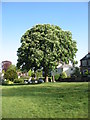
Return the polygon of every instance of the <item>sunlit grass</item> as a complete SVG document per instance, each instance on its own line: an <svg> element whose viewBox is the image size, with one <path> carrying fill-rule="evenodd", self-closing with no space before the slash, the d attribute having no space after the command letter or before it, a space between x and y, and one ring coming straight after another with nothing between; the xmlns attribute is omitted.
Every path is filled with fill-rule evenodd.
<svg viewBox="0 0 90 120"><path fill-rule="evenodd" d="M88 83L84 82L85 83L47 83L35 85L28 85L6 86L2 86L2 117L5 118L87 118L88 116Z"/></svg>

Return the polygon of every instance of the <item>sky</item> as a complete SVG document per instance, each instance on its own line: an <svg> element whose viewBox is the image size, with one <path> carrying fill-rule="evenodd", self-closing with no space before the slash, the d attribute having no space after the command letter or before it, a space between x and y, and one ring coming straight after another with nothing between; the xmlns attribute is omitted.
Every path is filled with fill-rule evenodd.
<svg viewBox="0 0 90 120"><path fill-rule="evenodd" d="M90 21L89 23L90 19L90 0L88 3L88 50L90 53Z"/></svg>
<svg viewBox="0 0 90 120"><path fill-rule="evenodd" d="M2 36L1 47L0 49L2 49L0 60L0 62L4 60L9 60L13 63L11 64L16 64L17 62L17 51L21 44L20 43L21 36L29 29L36 25L37 24L43 24L47 23L55 25L57 25L64 30L68 30L72 32L72 36L73 40L76 40L77 44L78 51L75 59L79 62L81 58L85 56L88 52L88 2L41 2L2 2Z"/></svg>

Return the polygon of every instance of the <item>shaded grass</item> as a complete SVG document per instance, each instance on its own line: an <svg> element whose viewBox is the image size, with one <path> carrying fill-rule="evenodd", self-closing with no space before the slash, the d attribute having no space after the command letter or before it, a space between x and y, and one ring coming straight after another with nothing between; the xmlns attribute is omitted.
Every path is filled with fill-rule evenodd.
<svg viewBox="0 0 90 120"><path fill-rule="evenodd" d="M47 83L35 85L29 85L11 86L2 86L2 117L5 118L87 118L88 116L88 83L84 82L85 83Z"/></svg>

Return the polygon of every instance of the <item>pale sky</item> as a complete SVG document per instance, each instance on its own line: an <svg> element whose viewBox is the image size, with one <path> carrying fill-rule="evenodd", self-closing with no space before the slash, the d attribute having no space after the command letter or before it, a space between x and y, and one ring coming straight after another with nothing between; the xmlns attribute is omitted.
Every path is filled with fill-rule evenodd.
<svg viewBox="0 0 90 120"><path fill-rule="evenodd" d="M80 61L81 58L85 56L88 52L88 2L47 2L24 2L2 2L2 39L1 43L2 49L0 54L1 54L0 62L4 60L9 60L14 64L18 63L17 62L17 51L19 46L20 48L20 39L22 35L26 32L26 30L32 27L37 24L41 24L48 23L52 24L57 25L63 29L64 30L68 30L72 32L72 35L73 39L77 41L77 45L78 51L76 55L76 60Z"/></svg>

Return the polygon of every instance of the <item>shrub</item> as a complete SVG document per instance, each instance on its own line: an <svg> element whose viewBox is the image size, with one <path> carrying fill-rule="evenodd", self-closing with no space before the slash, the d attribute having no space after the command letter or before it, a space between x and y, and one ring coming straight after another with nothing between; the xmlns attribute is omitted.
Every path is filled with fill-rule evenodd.
<svg viewBox="0 0 90 120"><path fill-rule="evenodd" d="M37 72L36 70L36 75L37 79L40 77L42 77L42 70L38 70Z"/></svg>
<svg viewBox="0 0 90 120"><path fill-rule="evenodd" d="M82 77L86 77L90 76L90 71L87 69L86 69L83 74Z"/></svg>
<svg viewBox="0 0 90 120"><path fill-rule="evenodd" d="M71 78L70 74L68 77L67 75L67 78Z"/></svg>
<svg viewBox="0 0 90 120"><path fill-rule="evenodd" d="M59 79L60 76L61 75L57 74L54 76L56 81Z"/></svg>
<svg viewBox="0 0 90 120"><path fill-rule="evenodd" d="M35 77L35 74L34 71L31 75L31 77Z"/></svg>
<svg viewBox="0 0 90 120"><path fill-rule="evenodd" d="M63 79L68 77L67 76L66 72L62 72L60 77Z"/></svg>
<svg viewBox="0 0 90 120"><path fill-rule="evenodd" d="M81 76L80 71L81 70L77 67L75 67L75 69L73 73L70 75L73 77L80 77Z"/></svg>
<svg viewBox="0 0 90 120"><path fill-rule="evenodd" d="M5 79L9 79L10 81L14 81L14 79L18 77L17 74L16 70L14 69L9 69L5 72L4 77Z"/></svg>
<svg viewBox="0 0 90 120"><path fill-rule="evenodd" d="M8 79L5 81L4 80L4 84L7 84L5 85L9 84L13 84L13 82Z"/></svg>
<svg viewBox="0 0 90 120"><path fill-rule="evenodd" d="M86 71L83 73L87 76L89 72L88 72L87 68Z"/></svg>
<svg viewBox="0 0 90 120"><path fill-rule="evenodd" d="M31 76L32 74L31 68L28 72L28 76L32 77Z"/></svg>
<svg viewBox="0 0 90 120"><path fill-rule="evenodd" d="M35 80L33 76L31 80Z"/></svg>
<svg viewBox="0 0 90 120"><path fill-rule="evenodd" d="M24 83L24 79L18 78L20 79L14 79L14 83Z"/></svg>
<svg viewBox="0 0 90 120"><path fill-rule="evenodd" d="M27 76L21 76L20 79L29 79L31 77Z"/></svg>

